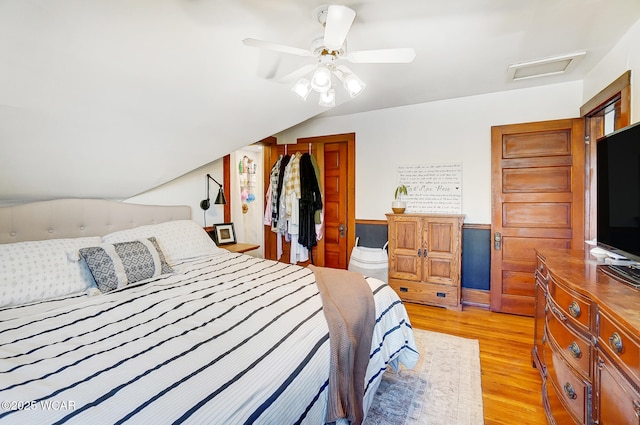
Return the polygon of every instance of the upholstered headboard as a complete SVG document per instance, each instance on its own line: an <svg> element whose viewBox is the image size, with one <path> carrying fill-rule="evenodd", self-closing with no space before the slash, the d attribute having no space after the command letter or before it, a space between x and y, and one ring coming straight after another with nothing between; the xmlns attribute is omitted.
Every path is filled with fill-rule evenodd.
<svg viewBox="0 0 640 425"><path fill-rule="evenodd" d="M191 219L191 206L165 206L130 204L122 202L97 199L59 199L56 200L36 202L14 206L0 207L0 244L25 241L92 236L102 236L115 231L132 228L142 225L160 223L173 220Z"/></svg>

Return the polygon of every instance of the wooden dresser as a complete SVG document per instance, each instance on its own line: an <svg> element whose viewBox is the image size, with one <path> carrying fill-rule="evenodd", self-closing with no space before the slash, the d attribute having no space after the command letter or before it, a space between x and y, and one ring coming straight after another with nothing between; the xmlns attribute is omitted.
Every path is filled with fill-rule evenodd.
<svg viewBox="0 0 640 425"><path fill-rule="evenodd" d="M463 215L425 214L387 214L388 224L389 285L394 288L401 298L406 301L440 306L450 308L461 309L461 247Z"/></svg>
<svg viewBox="0 0 640 425"><path fill-rule="evenodd" d="M597 267L597 263L585 256L585 251L542 249L537 254L534 347L532 353L533 363L539 370L543 379L542 397L549 424L582 424L619 425L640 423L640 291L607 275Z"/></svg>

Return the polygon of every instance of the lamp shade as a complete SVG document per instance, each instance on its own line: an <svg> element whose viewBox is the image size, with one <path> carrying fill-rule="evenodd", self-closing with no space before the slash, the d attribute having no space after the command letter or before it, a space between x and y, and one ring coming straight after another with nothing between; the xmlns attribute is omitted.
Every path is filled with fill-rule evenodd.
<svg viewBox="0 0 640 425"><path fill-rule="evenodd" d="M366 86L364 82L358 78L355 74L352 73L347 75L344 79L344 86L346 90L352 98L356 97L358 95L363 91Z"/></svg>
<svg viewBox="0 0 640 425"><path fill-rule="evenodd" d="M215 200L215 204L219 204L218 205L227 203L226 200L222 187L220 187L218 193L218 194Z"/></svg>
<svg viewBox="0 0 640 425"><path fill-rule="evenodd" d="M292 91L299 96L304 100L306 100L309 94L312 90L310 82L308 79L303 77L304 78L300 78L292 88Z"/></svg>
<svg viewBox="0 0 640 425"><path fill-rule="evenodd" d="M226 199L224 195L223 189L221 184L214 179L210 174L206 174L206 194L207 198L201 201L200 204L201 209L206 210L210 209L210 197L209 184L209 180L213 180L219 187L219 191L214 203L217 204L226 204Z"/></svg>
<svg viewBox="0 0 640 425"><path fill-rule="evenodd" d="M334 89L330 89L325 92L319 94L319 105L325 107L334 107L335 105L335 91Z"/></svg>
<svg viewBox="0 0 640 425"><path fill-rule="evenodd" d="M320 66L315 71L311 80L311 87L316 91L320 93L325 92L331 88L331 72L328 68L324 66Z"/></svg>

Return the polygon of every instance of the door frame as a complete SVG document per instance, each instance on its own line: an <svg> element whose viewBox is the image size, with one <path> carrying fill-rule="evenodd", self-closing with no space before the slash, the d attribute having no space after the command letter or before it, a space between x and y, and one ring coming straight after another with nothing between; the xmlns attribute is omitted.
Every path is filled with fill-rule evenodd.
<svg viewBox="0 0 640 425"><path fill-rule="evenodd" d="M615 130L631 125L631 71L627 71L619 77L583 105L580 109L580 116L585 118L585 140L587 144L585 156L585 240L593 240L597 238L596 227L596 217L597 213L596 202L596 159L598 139L604 135L603 123L600 116L605 109L617 102L619 103L618 114L616 114ZM592 248L585 243L585 249Z"/></svg>
<svg viewBox="0 0 640 425"><path fill-rule="evenodd" d="M346 231L347 251L347 265L349 262L351 252L355 244L356 235L355 214L355 164L356 160L355 141L355 133L344 133L340 134L299 138L295 142L299 144L318 145L345 142L347 147L347 227ZM265 192L268 190L271 168L278 157L271 155L271 147L277 144L277 137L270 137L258 142L265 145L265 151L263 156L264 164L263 168L264 172ZM317 255L322 255L322 261L317 264L324 264L324 242L318 240L318 246ZM265 254L265 258L268 258L267 253L270 248L266 246L267 237L267 233L272 231L265 226L265 245L264 250ZM323 199L324 197L324 181L321 181L322 191ZM324 173L322 170L320 178L324 179Z"/></svg>

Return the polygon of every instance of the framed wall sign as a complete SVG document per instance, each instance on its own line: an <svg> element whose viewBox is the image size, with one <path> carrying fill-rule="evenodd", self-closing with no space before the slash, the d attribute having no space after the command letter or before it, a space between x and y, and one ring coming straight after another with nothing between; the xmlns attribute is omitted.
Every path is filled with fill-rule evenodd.
<svg viewBox="0 0 640 425"><path fill-rule="evenodd" d="M213 238L217 245L233 244L237 242L233 223L222 223L216 224L214 226Z"/></svg>
<svg viewBox="0 0 640 425"><path fill-rule="evenodd" d="M429 213L462 214L462 163L431 163L429 164L410 164L398 166L398 184L403 184L407 187L408 195L402 197L406 202L406 213Z"/></svg>

